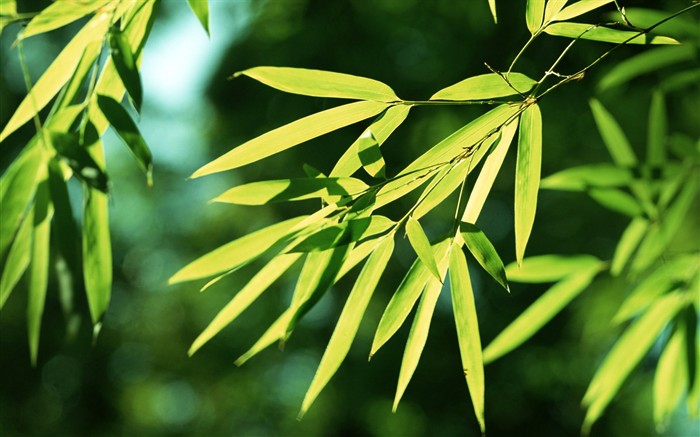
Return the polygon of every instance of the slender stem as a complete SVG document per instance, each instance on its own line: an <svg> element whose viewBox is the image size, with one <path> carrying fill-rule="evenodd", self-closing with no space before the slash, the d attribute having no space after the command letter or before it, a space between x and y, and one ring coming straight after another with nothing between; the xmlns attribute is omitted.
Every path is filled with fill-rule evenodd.
<svg viewBox="0 0 700 437"><path fill-rule="evenodd" d="M430 100L424 101L406 100L402 100L395 103L400 105L421 106L448 106L471 105L491 105L510 104L515 103L510 101L484 100L463 100L459 101L441 100Z"/></svg>
<svg viewBox="0 0 700 437"><path fill-rule="evenodd" d="M523 46L517 54L511 63L506 74L506 78L510 74L515 65L519 59L524 53L529 46L533 43L537 36L539 36L541 32L541 28L538 31L531 35L527 42Z"/></svg>

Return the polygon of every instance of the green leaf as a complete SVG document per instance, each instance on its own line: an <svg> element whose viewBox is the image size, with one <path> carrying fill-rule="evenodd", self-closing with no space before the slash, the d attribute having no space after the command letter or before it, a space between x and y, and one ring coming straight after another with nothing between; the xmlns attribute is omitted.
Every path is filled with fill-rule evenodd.
<svg viewBox="0 0 700 437"><path fill-rule="evenodd" d="M690 45L679 45L666 47L654 48L623 60L618 63L602 78L598 84L599 90L603 91L626 83L635 78L661 69L665 67L686 61L691 60L695 58L695 48Z"/></svg>
<svg viewBox="0 0 700 437"><path fill-rule="evenodd" d="M407 236L411 245L421 261L433 275L436 279L441 280L441 277L429 240L419 222L410 216L405 225L405 228Z"/></svg>
<svg viewBox="0 0 700 437"><path fill-rule="evenodd" d="M684 318L680 318L673 333L660 356L655 374L653 387L654 399L654 421L660 434L664 431L672 414L680 402L685 391L689 386L688 352L694 355L694 348L688 351L687 347L686 328L682 322Z"/></svg>
<svg viewBox="0 0 700 437"><path fill-rule="evenodd" d="M35 143L29 145L10 166L0 179L0 225L0 259L4 256L10 245L30 203L34 196L39 180L40 169L46 166L48 160L44 145Z"/></svg>
<svg viewBox="0 0 700 437"><path fill-rule="evenodd" d="M300 216L277 223L258 230L226 244L202 256L181 269L168 280L170 284L199 279L208 277L243 266L264 253L278 242L291 234L296 226L304 220L307 216Z"/></svg>
<svg viewBox="0 0 700 437"><path fill-rule="evenodd" d="M611 275L616 276L620 274L645 235L650 225L649 221L642 217L634 217L623 233L616 248L611 264L610 271Z"/></svg>
<svg viewBox="0 0 700 437"><path fill-rule="evenodd" d="M594 266L599 265L600 261L596 257L589 255L571 255L567 256L559 255L544 255L525 258L520 266L516 263L511 263L505 267L506 275L512 282L529 283L540 283L555 282L567 277L577 272L589 269Z"/></svg>
<svg viewBox="0 0 700 437"><path fill-rule="evenodd" d="M547 23L554 20L562 9L566 4L568 0L548 0L546 6L544 13L544 22Z"/></svg>
<svg viewBox="0 0 700 437"><path fill-rule="evenodd" d="M46 168L41 169L41 177L42 181L37 189L36 201L34 206L29 283L27 318L30 355L32 365L36 367L37 361L41 322L44 309L48 283L50 243L50 224L53 213L53 207L51 203L48 186Z"/></svg>
<svg viewBox="0 0 700 437"><path fill-rule="evenodd" d="M109 41L111 58L122 82L131 98L137 112L140 112L143 99L143 94L141 81L135 56L132 52L131 47L124 33L113 27L109 35ZM98 103L100 98L98 95Z"/></svg>
<svg viewBox="0 0 700 437"><path fill-rule="evenodd" d="M338 321L320 363L317 371L303 400L299 417L306 413L313 402L337 370L349 351L350 347L359 327L360 323L379 280L386 267L394 248L394 241L392 236L384 239L367 261L360 273L344 306Z"/></svg>
<svg viewBox="0 0 700 437"><path fill-rule="evenodd" d="M465 222L460 222L460 232L469 251L486 272L494 278L504 289L509 290L505 269L502 261L493 245L482 231L473 224Z"/></svg>
<svg viewBox="0 0 700 437"><path fill-rule="evenodd" d="M529 307L524 311L489 344L484 351L484 363L490 363L508 353L525 342L556 315L569 303L591 284L594 278L602 268L602 262L577 271L550 288Z"/></svg>
<svg viewBox="0 0 700 437"><path fill-rule="evenodd" d="M107 33L109 22L109 14L99 14L94 17L76 34L45 71L22 101L0 134L0 142L4 141L7 137L40 112L72 77L81 59L82 54L90 42L101 39Z"/></svg>
<svg viewBox="0 0 700 437"><path fill-rule="evenodd" d="M700 36L700 31L697 25L697 18L691 15L687 16L677 16L672 19L667 21L654 29L660 33L669 34L672 36L676 36L694 38ZM669 12L658 9L651 9L632 7L625 7L625 14L628 20L636 26L640 28L646 28L657 25L660 22L669 18ZM619 12L615 11L606 15L612 20L619 21L620 17Z"/></svg>
<svg viewBox="0 0 700 437"><path fill-rule="evenodd" d="M688 254L679 256L669 260L643 277L625 299L612 319L614 324L620 324L628 320L639 312L645 309L660 296L680 287L693 287L692 279L700 270L700 263L696 255Z"/></svg>
<svg viewBox="0 0 700 437"><path fill-rule="evenodd" d="M386 170L386 165L380 150L378 141L370 130L366 130L359 138L358 147L358 156L362 166L369 175L376 178L385 178Z"/></svg>
<svg viewBox="0 0 700 437"><path fill-rule="evenodd" d="M243 166L282 152L283 151L309 140L373 116L383 111L386 107L386 103L367 101L351 103L320 112L303 118L266 133L239 146L197 170L191 177L195 178Z"/></svg>
<svg viewBox="0 0 700 437"><path fill-rule="evenodd" d="M542 179L540 185L540 189L547 189L569 191L584 191L591 188L603 188L624 187L629 185L634 179L634 175L631 169L608 163L601 163L599 164L592 164L574 167L560 171Z"/></svg>
<svg viewBox="0 0 700 437"><path fill-rule="evenodd" d="M370 239L376 235L384 233L396 223L386 217L378 215L373 215L369 217L362 217L345 221L340 223L325 227L317 231L310 234L301 241L289 248L289 251L298 252L309 252L326 250L332 248L346 245L366 239Z"/></svg>
<svg viewBox="0 0 700 437"><path fill-rule="evenodd" d="M0 15L12 16L17 15L17 11L16 0L0 0L0 8L2 13Z"/></svg>
<svg viewBox="0 0 700 437"><path fill-rule="evenodd" d="M80 61L75 70L72 76L59 95L54 104L54 108L64 108L76 102L78 94L82 91L82 88L88 75L91 71L95 64L95 61L102 51L103 43L100 39L99 41L93 41L86 46L81 56ZM80 106L81 112L84 108L81 102L75 106Z"/></svg>
<svg viewBox="0 0 700 437"><path fill-rule="evenodd" d="M516 131L518 124L516 119L504 126L498 143L488 156L481 170L470 195L464 212L462 218L462 222L476 223L478 217L494 183L496 177L499 172Z"/></svg>
<svg viewBox="0 0 700 437"><path fill-rule="evenodd" d="M545 0L527 0L526 11L526 22L528 30L533 34L537 32L540 28L542 24L544 16L544 12Z"/></svg>
<svg viewBox="0 0 700 437"><path fill-rule="evenodd" d="M330 176L340 177L349 176L362 166L362 163L359 156L359 144L364 135L369 133L374 137L379 147L383 144L393 132L406 118L410 110L411 106L407 105L398 105L390 107L377 118L363 133L347 150L338 161L331 172Z"/></svg>
<svg viewBox="0 0 700 437"><path fill-rule="evenodd" d="M590 99L590 105L597 127L610 154L617 165L631 167L636 166L638 161L630 144L627 138L617 122L599 101L595 99Z"/></svg>
<svg viewBox="0 0 700 437"><path fill-rule="evenodd" d="M666 161L666 156L667 124L667 119L664 96L661 92L655 91L652 95L652 99L649 112L647 154L647 163L653 166L663 166Z"/></svg>
<svg viewBox="0 0 700 437"><path fill-rule="evenodd" d="M260 270L255 275L229 302L216 316L212 321L196 339L188 351L190 357L207 342L233 321L246 309L274 282L292 266L301 256L301 254L284 254L276 257L270 261Z"/></svg>
<svg viewBox="0 0 700 437"><path fill-rule="evenodd" d="M188 3L191 9L201 24L208 36L210 36L209 17L209 7L208 0L188 0Z"/></svg>
<svg viewBox="0 0 700 437"><path fill-rule="evenodd" d="M572 19L605 5L613 2L613 0L580 0L564 8L558 13L556 15L555 19L558 21L564 21Z"/></svg>
<svg viewBox="0 0 700 437"><path fill-rule="evenodd" d="M107 195L95 189L86 187L83 214L83 272L86 292L93 324L97 327L108 307L111 295L112 273L112 261L108 209L108 199Z"/></svg>
<svg viewBox="0 0 700 437"><path fill-rule="evenodd" d="M23 219L18 232L11 246L7 256L0 280L0 311L29 265L32 247L32 233L34 222L33 213L34 213L33 207Z"/></svg>
<svg viewBox="0 0 700 437"><path fill-rule="evenodd" d="M475 413L481 429L482 434L485 433L484 404L485 381L481 343L477 316L473 293L466 260L461 247L453 246L450 251L449 274L453 308L462 365Z"/></svg>
<svg viewBox="0 0 700 437"><path fill-rule="evenodd" d="M542 122L540 110L537 104L533 104L523 111L520 118L520 127L517 158L515 192L515 234L516 258L518 262L522 262L526 246L534 223L540 177L542 146Z"/></svg>
<svg viewBox="0 0 700 437"><path fill-rule="evenodd" d="M693 69L689 70L685 70L674 74L669 74L659 83L659 89L667 93L673 92L685 88L693 86L700 81L700 69Z"/></svg>
<svg viewBox="0 0 700 437"><path fill-rule="evenodd" d="M51 4L44 9L32 18L21 33L19 38L26 38L51 31L67 25L87 15L92 13L108 4L112 0L96 0L88 2L57 1ZM3 13L5 9L3 4Z"/></svg>
<svg viewBox="0 0 700 437"><path fill-rule="evenodd" d="M439 295L442 289L442 274L440 278L430 277L417 309L409 334L403 356L398 380L397 389L394 400L392 410L395 412L402 397L416 369L426 343L431 321ZM446 267L443 262L442 267ZM446 270L443 268L442 273Z"/></svg>
<svg viewBox="0 0 700 437"><path fill-rule="evenodd" d="M421 195L416 207L411 216L417 220L432 210L441 203L458 187L462 184L470 169L470 164L473 163L469 160L463 160L453 165L445 165L432 179Z"/></svg>
<svg viewBox="0 0 700 437"><path fill-rule="evenodd" d="M76 132L68 132L70 133L49 131L49 135L51 144L55 149L61 159L66 162L73 172L75 176L97 190L107 193L109 180L107 176L84 147L80 143L80 134ZM97 133L91 123L86 130L92 133L86 135L92 137L85 142L92 143L97 139Z"/></svg>
<svg viewBox="0 0 700 437"><path fill-rule="evenodd" d="M375 334L373 342L371 347L370 358L390 339L401 326L405 320L423 291L427 283L431 279L431 274L422 262L418 259L416 259L403 279L397 290L392 296L381 318ZM444 240L432 246L433 254L437 259L442 259L446 256L449 245L449 240Z"/></svg>
<svg viewBox="0 0 700 437"><path fill-rule="evenodd" d="M494 20L494 23L497 23L497 19L496 2L495 0L488 0L490 10Z"/></svg>
<svg viewBox="0 0 700 437"><path fill-rule="evenodd" d="M603 362L598 368L583 398L583 404L587 409L583 427L584 434L589 434L590 429L596 420L600 417L627 377L653 344L668 321L676 315L686 303L686 298L678 292L658 299L647 312L629 327L615 344Z"/></svg>
<svg viewBox="0 0 700 437"><path fill-rule="evenodd" d="M602 206L613 211L626 215L633 218L643 214L643 209L635 198L626 192L624 191L612 188L592 188L587 191L587 194L594 200Z"/></svg>
<svg viewBox="0 0 700 437"><path fill-rule="evenodd" d="M148 186L152 186L152 156L150 151L138 128L124 107L114 99L108 96L98 95L97 100L99 107L109 122L130 150L145 173L146 173Z"/></svg>
<svg viewBox="0 0 700 437"><path fill-rule="evenodd" d="M293 314L292 308L289 308L274 322L270 326L249 350L248 350L235 361L235 365L240 367L251 358L275 342L279 341L284 335L285 331Z"/></svg>
<svg viewBox="0 0 700 437"><path fill-rule="evenodd" d="M432 96L429 100L447 100L454 101L491 99L527 93L534 86L536 82L528 77L520 73L510 73L507 80L499 74L490 73L477 76L471 77L439 91Z"/></svg>
<svg viewBox="0 0 700 437"><path fill-rule="evenodd" d="M256 182L238 186L228 190L211 201L244 205L261 205L274 202L294 201L315 198L322 198L330 195L349 196L356 195L368 189L368 185L358 179L346 177L347 178L307 178L275 180Z"/></svg>
<svg viewBox="0 0 700 437"><path fill-rule="evenodd" d="M567 23L553 23L545 28L544 32L551 35L571 38L597 41L618 44L680 44L677 40L669 37L647 34L640 34L635 31L624 31L591 24L577 23L565 22Z"/></svg>
<svg viewBox="0 0 700 437"><path fill-rule="evenodd" d="M235 73L234 77L245 75L276 89L290 93L310 96L365 100L383 102L394 102L400 100L389 86L381 82L372 79L340 73L320 70L282 67L257 67Z"/></svg>

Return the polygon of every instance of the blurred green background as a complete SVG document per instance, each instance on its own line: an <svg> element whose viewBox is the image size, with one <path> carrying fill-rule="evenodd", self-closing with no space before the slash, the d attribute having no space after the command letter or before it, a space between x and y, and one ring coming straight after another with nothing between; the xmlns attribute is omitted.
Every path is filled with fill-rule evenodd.
<svg viewBox="0 0 700 437"><path fill-rule="evenodd" d="M362 123L313 141L264 162L227 173L190 181L185 179L201 165L256 135L308 114L336 105L336 101L287 95L246 79L226 80L234 72L261 64L324 69L370 77L389 83L401 98L420 100L466 77L487 72L484 62L503 71L527 39L522 4L499 0L499 25L493 24L486 1L348 0L210 0L212 37L208 40L184 0L163 0L143 58L142 73L146 98L139 124L154 153L155 186L149 190L129 153L111 134L106 139L108 167L113 183L111 202L115 278L112 302L97 342L93 345L84 296L74 303L81 320L64 316L54 282L50 286L37 368L30 368L25 327L26 295L16 290L0 314L0 435L217 435L458 436L479 435L460 364L449 294L443 292L421 362L396 414L390 413L407 325L368 364L366 357L381 312L415 256L405 241L400 241L345 363L302 421L295 418L353 279L351 275L335 287L304 320L282 352L273 347L238 369L232 362L251 345L287 304L294 286L294 276L283 278L252 308L193 357L185 355L190 344L216 313L262 264L251 265L199 294L199 284L165 285L168 277L193 258L248 232L315 207L314 202L279 206L247 207L206 203L229 187L247 181L302 176L304 162L327 173L344 150L363 130ZM489 435L578 435L583 416L580 401L594 370L618 334L608 322L623 296L624 284L603 277L526 345L486 368L486 418ZM543 100L544 138L543 176L578 164L609 161L587 106L598 79L617 62L645 48L623 47L582 81L563 87ZM603 209L583 195L543 191L528 255L590 253L608 260L628 220ZM396 173L417 155L484 111L481 107L425 108L416 108L383 148L389 173ZM653 435L651 384L656 357L653 353L639 366L593 432L601 436ZM485 345L546 288L514 284L509 296L481 272L473 271L482 340ZM640 154L644 151L649 90L662 74L652 74L599 97L618 118ZM479 222L507 263L513 260L512 206L514 157L509 156ZM4 126L25 92L16 52L11 47L17 28L9 27L2 34L0 116ZM700 96L697 86L668 96L670 129L699 137ZM35 80L76 29L72 25L47 37L35 37L24 43ZM516 69L538 78L568 42L551 37L536 43ZM580 43L561 66L562 73L574 72L605 51L605 44ZM423 224L433 237L452 225L453 206L433 210ZM682 406L665 435L699 435L700 425L687 417ZM0 157L0 168L5 168L33 131L29 125L11 139ZM409 208L408 200L384 211L391 218ZM687 5L686 1L667 1L662 6L671 12ZM76 212L79 207L80 186L71 186ZM657 2L637 1L627 5L658 6Z"/></svg>

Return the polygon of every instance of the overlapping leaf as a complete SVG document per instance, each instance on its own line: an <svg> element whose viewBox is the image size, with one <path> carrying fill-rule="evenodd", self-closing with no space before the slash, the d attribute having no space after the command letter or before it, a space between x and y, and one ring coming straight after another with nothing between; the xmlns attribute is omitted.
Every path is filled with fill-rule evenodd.
<svg viewBox="0 0 700 437"><path fill-rule="evenodd" d="M542 122L540 110L537 104L532 104L521 114L515 182L515 236L516 258L521 263L524 256L525 250L534 222L539 187L542 149Z"/></svg>

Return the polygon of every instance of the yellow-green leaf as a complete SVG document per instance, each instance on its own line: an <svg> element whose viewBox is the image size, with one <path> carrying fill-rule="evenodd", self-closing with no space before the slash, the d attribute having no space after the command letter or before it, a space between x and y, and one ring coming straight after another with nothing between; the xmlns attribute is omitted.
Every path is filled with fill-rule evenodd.
<svg viewBox="0 0 700 437"><path fill-rule="evenodd" d="M496 0L488 0L490 10L495 23L497 23L497 17L496 4Z"/></svg>
<svg viewBox="0 0 700 437"><path fill-rule="evenodd" d="M276 154L309 140L373 116L383 111L386 107L385 103L369 101L362 101L344 105L320 112L303 118L268 132L237 147L220 157L197 170L191 177L195 178L235 168L252 163Z"/></svg>
<svg viewBox="0 0 700 437"><path fill-rule="evenodd" d="M453 246L450 251L449 274L453 308L462 365L475 413L481 429L482 434L485 433L484 402L485 383L482 352L476 308L466 260L461 247Z"/></svg>
<svg viewBox="0 0 700 437"><path fill-rule="evenodd" d="M633 218L643 214L643 208L633 196L622 190L611 188L592 188L587 191L588 195L598 203L606 208Z"/></svg>
<svg viewBox="0 0 700 437"><path fill-rule="evenodd" d="M526 93L533 87L536 82L523 74L519 73L509 73L507 82L500 74L490 73L482 75L471 77L441 90L434 94L430 99L433 100L448 100L452 101L473 100L481 100L497 98Z"/></svg>
<svg viewBox="0 0 700 437"><path fill-rule="evenodd" d="M521 114L515 182L515 236L516 258L518 262L522 262L529 237L534 223L539 185L542 149L542 122L540 110L537 104L532 104Z"/></svg>
<svg viewBox="0 0 700 437"><path fill-rule="evenodd" d="M34 222L33 215L34 211L33 207L26 215L23 220L8 253L2 273L0 277L0 310L2 309L6 301L26 270L29 265L32 247L32 233Z"/></svg>
<svg viewBox="0 0 700 437"><path fill-rule="evenodd" d="M556 15L555 19L558 21L564 21L572 19L612 2L614 0L580 0L564 8L558 13Z"/></svg>
<svg viewBox="0 0 700 437"><path fill-rule="evenodd" d="M547 23L557 18L557 16L562 9L566 4L568 0L548 0L544 12L544 22Z"/></svg>
<svg viewBox="0 0 700 437"><path fill-rule="evenodd" d="M255 275L229 302L216 316L212 321L196 339L188 351L188 355L192 355L225 327L232 322L260 296L265 290L294 264L301 256L301 254L284 254L274 258L259 271Z"/></svg>
<svg viewBox="0 0 700 437"><path fill-rule="evenodd" d="M249 350L248 350L235 361L235 366L241 366L251 358L275 342L280 340L284 336L285 330L294 314L291 307L283 312L268 328Z"/></svg>
<svg viewBox="0 0 700 437"><path fill-rule="evenodd" d="M569 276L549 289L524 311L489 344L484 351L484 363L490 363L508 353L526 341L547 323L578 295L589 286L602 267L602 263L597 263Z"/></svg>
<svg viewBox="0 0 700 437"><path fill-rule="evenodd" d="M540 189L546 189L570 191L584 191L590 188L602 188L621 187L628 186L634 179L634 175L630 168L623 167L608 163L602 163L579 166L559 171L542 179L540 185Z"/></svg>
<svg viewBox="0 0 700 437"><path fill-rule="evenodd" d="M135 109L140 113L143 98L143 94L141 80L135 58L130 45L125 34L114 28L110 32L109 37L109 41L111 57L115 67L126 89L134 104Z"/></svg>
<svg viewBox="0 0 700 437"><path fill-rule="evenodd" d="M694 346L689 352L687 347L686 329L681 316L674 331L659 358L655 374L653 387L654 399L654 421L659 432L664 432L672 413L676 409L689 385L688 352L694 355ZM690 329L696 329L695 325Z"/></svg>
<svg viewBox="0 0 700 437"><path fill-rule="evenodd" d="M411 216L405 224L406 233L410 243L420 260L437 279L441 280L436 260L433 253L429 240L419 222Z"/></svg>
<svg viewBox="0 0 700 437"><path fill-rule="evenodd" d="M30 20L20 35L21 38L26 38L51 31L67 25L93 12L109 3L112 0L96 0L87 2L57 1L49 5ZM3 13L5 8L3 4Z"/></svg>
<svg viewBox="0 0 700 437"><path fill-rule="evenodd" d="M209 20L209 5L208 0L188 0L188 3L191 9L201 24L207 34L210 35Z"/></svg>
<svg viewBox="0 0 700 437"><path fill-rule="evenodd" d="M108 196L96 189L86 187L83 215L83 272L86 292L93 324L97 325L101 320L109 304L111 294L112 274L112 262L108 207Z"/></svg>
<svg viewBox="0 0 700 437"><path fill-rule="evenodd" d="M384 102L392 102L400 100L389 86L381 82L371 79L352 75L328 71L285 67L265 67L254 67L237 73L233 76L245 75L276 89L290 93L319 97L326 97L365 100Z"/></svg>
<svg viewBox="0 0 700 437"><path fill-rule="evenodd" d="M639 245L649 227L649 221L642 217L634 217L622 235L615 250L610 269L611 275L618 276L622 271L632 255Z"/></svg>
<svg viewBox="0 0 700 437"><path fill-rule="evenodd" d="M510 281L525 283L539 283L554 282L564 278L575 273L599 264L601 262L596 257L589 255L572 255L568 256L556 255L541 255L524 259L520 266L514 262L505 267L506 274Z"/></svg>
<svg viewBox="0 0 700 437"><path fill-rule="evenodd" d="M348 297L315 375L302 403L300 416L306 413L313 402L337 370L349 351L369 302L381 276L384 271L394 249L394 241L391 235L381 243L370 257L362 269Z"/></svg>
<svg viewBox="0 0 700 437"><path fill-rule="evenodd" d="M545 0L527 0L526 11L526 22L528 30L533 34L537 32L540 28L542 24L544 16L544 10Z"/></svg>
<svg viewBox="0 0 700 437"><path fill-rule="evenodd" d="M630 57L619 62L599 81L598 87L601 91L621 85L637 77L663 68L670 65L694 59L696 50L692 45L680 45L678 46L661 47L651 49Z"/></svg>
<svg viewBox="0 0 700 437"><path fill-rule="evenodd" d="M465 243L470 252L486 272L494 278L504 289L509 290L505 269L502 261L493 245L482 231L473 224L465 222L460 222L460 232Z"/></svg>
<svg viewBox="0 0 700 437"><path fill-rule="evenodd" d="M315 198L321 198L331 195L348 196L357 195L370 187L359 179L345 177L347 178L309 178L274 180L249 183L232 188L213 199L212 202L219 202L243 205L261 205L273 202L294 201Z"/></svg>
<svg viewBox="0 0 700 437"><path fill-rule="evenodd" d="M641 34L635 31L624 31L596 25L580 23L563 22L561 23L554 23L544 28L544 32L551 35L571 38L597 41L618 44L680 44L677 40L670 37L646 34Z"/></svg>
<svg viewBox="0 0 700 437"><path fill-rule="evenodd" d="M590 106L593 113L596 124L605 144L615 163L620 166L631 167L637 165L638 160L627 138L617 122L602 104L597 99L591 99Z"/></svg>
<svg viewBox="0 0 700 437"><path fill-rule="evenodd" d="M667 120L664 96L660 91L655 91L652 95L652 99L649 111L647 154L647 163L652 166L663 166L666 161Z"/></svg>
<svg viewBox="0 0 700 437"><path fill-rule="evenodd" d="M366 130L360 137L358 143L358 148L357 153L362 166L370 176L378 178L385 178L386 170L386 165L380 150L378 141L371 130Z"/></svg>

